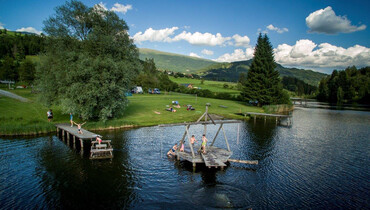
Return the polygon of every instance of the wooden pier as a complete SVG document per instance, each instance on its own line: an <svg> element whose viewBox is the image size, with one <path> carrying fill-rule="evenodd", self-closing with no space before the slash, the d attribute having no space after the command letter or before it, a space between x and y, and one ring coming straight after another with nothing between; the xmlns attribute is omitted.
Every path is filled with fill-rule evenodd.
<svg viewBox="0 0 370 210"><path fill-rule="evenodd" d="M288 115L274 114L261 113L251 112L247 112L243 114L246 117L248 115L254 118L254 122L256 122L256 118L259 117L263 117L265 122L266 122L268 116L270 118L275 118L276 125L277 123L278 125L281 121L281 119L287 119L287 125L285 126L290 126L292 123L292 119L291 121L292 115Z"/></svg>
<svg viewBox="0 0 370 210"><path fill-rule="evenodd" d="M95 146L97 134L81 128L82 134L78 133L77 125L72 127L71 128L70 124L56 124L57 132L57 136L70 147L79 151L82 155L86 152L90 152L90 159L98 159L113 158L112 149L111 145L109 140L103 140L104 144L103 146Z"/></svg>

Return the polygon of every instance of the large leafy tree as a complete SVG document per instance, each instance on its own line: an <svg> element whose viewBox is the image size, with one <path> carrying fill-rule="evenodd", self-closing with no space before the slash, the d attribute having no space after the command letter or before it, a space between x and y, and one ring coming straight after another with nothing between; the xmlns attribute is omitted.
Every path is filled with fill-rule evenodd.
<svg viewBox="0 0 370 210"><path fill-rule="evenodd" d="M80 116L84 119L91 119L98 118L104 120L121 114L128 102L124 93L128 91L133 79L141 67L137 49L127 32L128 28L127 24L114 13L99 6L89 8L80 2L72 0L56 8L56 13L44 22L44 32L48 33L45 49L45 54L40 57L40 64L37 69L37 85L42 94L43 101L47 104L59 104L65 113L72 112Z"/></svg>
<svg viewBox="0 0 370 210"><path fill-rule="evenodd" d="M273 55L273 50L268 38L266 34L264 35L259 34L256 47L255 48L254 57L246 79L243 83L243 87L241 92L241 96L243 100L247 101L251 100L254 101L258 101L258 105L261 106L271 104L288 103L289 99L287 95L283 91L279 76L279 72L275 70L276 66Z"/></svg>

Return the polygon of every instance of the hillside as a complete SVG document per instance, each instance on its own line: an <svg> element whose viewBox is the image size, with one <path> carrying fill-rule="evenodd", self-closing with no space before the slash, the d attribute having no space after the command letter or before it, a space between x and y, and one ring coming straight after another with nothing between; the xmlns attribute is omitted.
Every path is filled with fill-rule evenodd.
<svg viewBox="0 0 370 210"><path fill-rule="evenodd" d="M189 56L181 55L172 53L168 53L154 50L150 49L141 48L139 49L140 53L140 59L144 60L146 58L153 58L158 69L172 71L177 72L190 73L194 73L198 71L200 69L206 68L206 67L216 63L216 62L210 60L197 58Z"/></svg>
<svg viewBox="0 0 370 210"><path fill-rule="evenodd" d="M196 58L194 57L158 51L149 49L141 48L140 51L140 59L144 60L146 58L153 58L155 62L158 69L164 70L168 70L176 72L189 73L196 73L201 75L204 79L210 80L234 82L238 81L239 74L243 72L246 74L251 64L252 60L232 62L233 63L220 63L205 59ZM294 77L299 79L311 85L318 86L321 79L328 75L310 70L299 69L295 68L286 68L277 63L277 69L279 72L281 77L288 76Z"/></svg>
<svg viewBox="0 0 370 210"><path fill-rule="evenodd" d="M238 81L239 75L241 73L247 73L251 64L252 60L248 60L246 61L242 61L234 62L227 64L216 64L202 70L202 77L206 79L211 80L225 81L234 82ZM288 68L284 67L279 64L278 63L276 68L279 72L281 77L288 76L297 78L311 85L318 86L321 79L328 75L310 70L299 69L295 68Z"/></svg>

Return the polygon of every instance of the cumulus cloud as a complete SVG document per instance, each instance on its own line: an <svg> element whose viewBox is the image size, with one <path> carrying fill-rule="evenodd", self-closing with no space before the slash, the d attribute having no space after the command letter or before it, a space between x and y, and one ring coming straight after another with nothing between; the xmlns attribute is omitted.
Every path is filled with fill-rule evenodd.
<svg viewBox="0 0 370 210"><path fill-rule="evenodd" d="M127 13L127 11L132 9L132 5L124 5L117 3L115 3L113 7L112 6L111 11L117 12L125 14Z"/></svg>
<svg viewBox="0 0 370 210"><path fill-rule="evenodd" d="M241 49L235 49L233 53L230 54L228 53L225 54L216 59L214 59L214 61L221 62L232 62L237 61L248 60L252 58L253 58L254 49L249 47L248 49L247 47L245 51Z"/></svg>
<svg viewBox="0 0 370 210"><path fill-rule="evenodd" d="M171 27L173 28L168 28L157 30L155 30L151 28L147 29L143 34L141 31L137 33L133 36L133 39L136 41L134 42L140 43L144 41L148 41L155 42L155 41L160 42L170 42L171 40L170 36L173 35L176 30L178 30L178 27Z"/></svg>
<svg viewBox="0 0 370 210"><path fill-rule="evenodd" d="M249 47L250 40L248 36L243 36L236 34L231 37L225 37L221 35L221 33L212 34L207 32L206 33L196 32L193 33L185 31L181 32L180 34L174 35L174 32L180 28L178 27L171 27L173 28L168 28L156 30L149 28L144 32L137 32L133 37L136 42L140 43L144 41L170 42L174 42L185 41L193 45L210 46L222 46L231 45L239 47Z"/></svg>
<svg viewBox="0 0 370 210"><path fill-rule="evenodd" d="M250 40L248 36L240 36L239 34L235 34L232 38L234 39L235 43L234 45L238 47L248 47L250 42Z"/></svg>
<svg viewBox="0 0 370 210"><path fill-rule="evenodd" d="M224 37L219 33L216 34L216 35L209 33L203 33L197 32L193 33L184 31L183 32L175 36L172 40L173 41L181 41L183 40L188 42L193 45L202 45L211 46L224 45L226 41L230 40L232 38L230 37Z"/></svg>
<svg viewBox="0 0 370 210"><path fill-rule="evenodd" d="M289 28L280 28L276 27L271 24L267 26L266 29L272 31L276 31L276 32L281 34L282 33L290 31L287 29Z"/></svg>
<svg viewBox="0 0 370 210"><path fill-rule="evenodd" d="M4 24L0 22L0 29L4 29L4 26L3 28Z"/></svg>
<svg viewBox="0 0 370 210"><path fill-rule="evenodd" d="M312 13L307 17L306 18L306 25L310 28L310 32L324 33L328 34L347 33L349 33L364 30L366 29L366 25L362 25L358 26L352 25L350 20L348 20L346 16L337 16L333 10L332 7L329 6L324 9L321 9L316 11Z"/></svg>
<svg viewBox="0 0 370 210"><path fill-rule="evenodd" d="M132 5L124 5L117 3L115 3L113 7L109 10L112 11L125 14L127 13L127 11L132 9ZM95 4L94 7L95 10L100 11L98 10L108 11L108 8L107 8L105 3L101 2L99 4Z"/></svg>
<svg viewBox="0 0 370 210"><path fill-rule="evenodd" d="M203 54L208 55L212 55L215 53L213 51L205 49L204 48L201 52Z"/></svg>
<svg viewBox="0 0 370 210"><path fill-rule="evenodd" d="M194 57L201 58L201 56L200 56L195 53L191 52L189 55L189 56Z"/></svg>
<svg viewBox="0 0 370 210"><path fill-rule="evenodd" d="M346 48L335 46L328 43L322 43L318 45L310 40L298 40L295 45L291 46L287 44L283 44L279 45L274 51L275 61L283 65L290 66L296 66L316 68L333 68L343 69L349 66L355 65L359 67L370 66L370 49L359 45L355 45L346 49Z"/></svg>
<svg viewBox="0 0 370 210"><path fill-rule="evenodd" d="M25 32L34 33L39 35L43 32L41 31L39 31L32 27L25 27L27 28L22 27L22 28L15 30L18 32Z"/></svg>

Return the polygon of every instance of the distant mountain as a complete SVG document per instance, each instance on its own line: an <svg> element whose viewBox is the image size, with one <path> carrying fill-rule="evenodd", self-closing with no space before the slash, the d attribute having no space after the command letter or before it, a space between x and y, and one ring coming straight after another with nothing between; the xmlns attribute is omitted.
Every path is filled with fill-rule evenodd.
<svg viewBox="0 0 370 210"><path fill-rule="evenodd" d="M140 59L144 60L146 58L153 58L156 65L158 69L186 73L195 73L200 69L202 69L216 63L215 61L204 59L188 56L177 54L158 51L150 49L142 48L139 49L140 53Z"/></svg>
<svg viewBox="0 0 370 210"><path fill-rule="evenodd" d="M239 73L247 73L253 60L248 60L246 61L241 61L229 63L219 63L208 67L201 70L203 78L211 80L237 82L239 77ZM321 79L328 75L310 70L299 69L295 68L287 68L277 63L277 69L280 73L280 77L288 76L297 78L311 85L318 86Z"/></svg>
<svg viewBox="0 0 370 210"><path fill-rule="evenodd" d="M189 73L195 73L200 75L206 79L210 80L223 81L229 81L234 82L238 81L239 75L241 72L247 73L251 64L252 60L240 61L228 63L220 63L205 59L171 53L163 52L150 49L140 48L140 59L144 60L146 58L153 58L156 65L158 69L164 70L168 70L176 72ZM286 68L277 63L277 69L279 72L281 77L285 76L289 76L297 78L311 85L318 86L321 79L328 75L310 70L299 69L295 68Z"/></svg>

